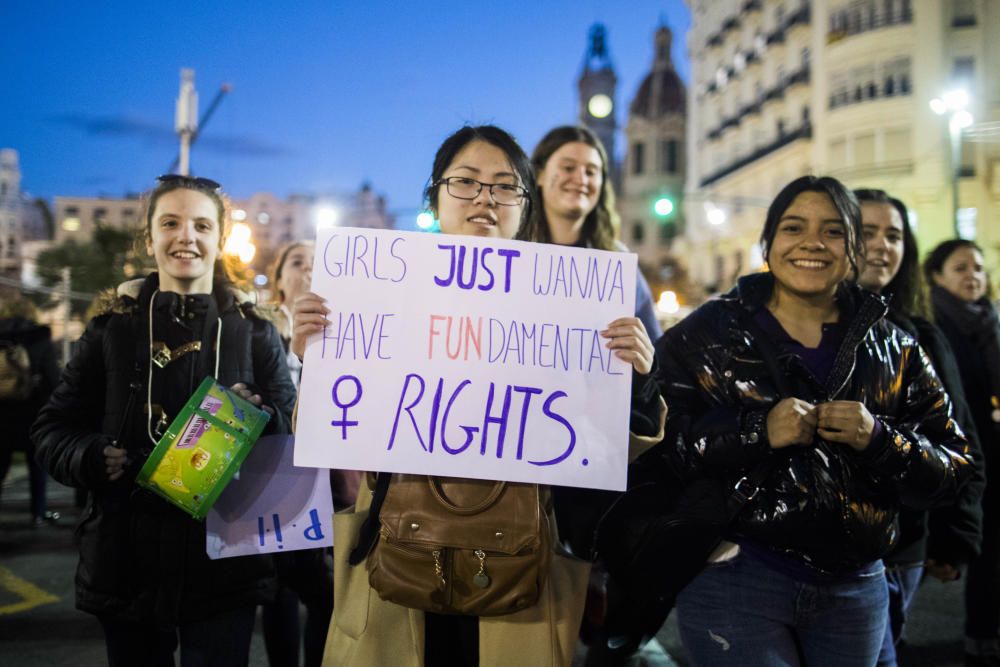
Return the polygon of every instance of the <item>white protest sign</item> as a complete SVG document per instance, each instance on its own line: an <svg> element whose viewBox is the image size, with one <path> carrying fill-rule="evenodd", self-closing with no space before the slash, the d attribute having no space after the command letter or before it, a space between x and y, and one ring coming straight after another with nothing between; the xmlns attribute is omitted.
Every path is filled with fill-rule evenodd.
<svg viewBox="0 0 1000 667"><path fill-rule="evenodd" d="M211 559L325 547L333 545L332 520L333 508L328 469L295 468L292 461L293 437L288 435L260 437L239 470L239 477L231 480L206 517L206 552Z"/></svg>
<svg viewBox="0 0 1000 667"><path fill-rule="evenodd" d="M615 357L600 334L613 319L634 314L636 257L630 254L465 236L344 228L322 230L317 238L312 290L327 300L329 325L307 345L298 408L294 465L411 473L624 490L626 481L631 366Z"/></svg>

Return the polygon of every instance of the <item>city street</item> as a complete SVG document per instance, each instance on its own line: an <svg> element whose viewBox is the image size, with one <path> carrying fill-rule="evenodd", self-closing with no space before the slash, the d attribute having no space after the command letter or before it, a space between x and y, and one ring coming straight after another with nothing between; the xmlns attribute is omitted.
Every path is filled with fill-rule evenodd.
<svg viewBox="0 0 1000 667"><path fill-rule="evenodd" d="M58 524L34 528L28 525L28 486L24 464L14 464L6 482L0 503L0 664L27 667L88 666L105 664L103 637L95 617L75 610L73 598L73 577L77 559L73 539L73 530L78 512L73 504L73 491L50 481L49 508L63 514ZM959 667L961 663L961 589L959 585L944 585L929 580L918 596L909 632L909 644L901 650L901 667ZM687 665L672 619L657 637L679 666ZM268 665L259 626L254 635L251 653L251 666ZM670 663L661 661L654 667L664 667Z"/></svg>

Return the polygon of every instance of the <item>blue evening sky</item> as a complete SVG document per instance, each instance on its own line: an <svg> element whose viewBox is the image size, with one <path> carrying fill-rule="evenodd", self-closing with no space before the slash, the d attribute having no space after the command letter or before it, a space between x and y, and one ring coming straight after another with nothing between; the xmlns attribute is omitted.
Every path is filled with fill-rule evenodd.
<svg viewBox="0 0 1000 667"><path fill-rule="evenodd" d="M19 150L23 189L41 197L115 195L147 189L155 176L166 171L178 151L173 125L180 67L194 68L202 113L224 81L234 85L191 153L193 172L219 180L234 197L267 190L278 195L355 191L365 179L387 197L391 211L415 211L437 146L446 135L466 123L495 123L515 134L527 151L553 125L576 122L577 85L591 24L599 20L607 25L609 50L619 78L617 98L619 124L653 58L653 33L662 19L674 30L673 56L683 80L689 80L684 36L691 21L682 0L596 0L519 2L321 1L265 2L256 0L187 2L0 0L0 146Z"/></svg>

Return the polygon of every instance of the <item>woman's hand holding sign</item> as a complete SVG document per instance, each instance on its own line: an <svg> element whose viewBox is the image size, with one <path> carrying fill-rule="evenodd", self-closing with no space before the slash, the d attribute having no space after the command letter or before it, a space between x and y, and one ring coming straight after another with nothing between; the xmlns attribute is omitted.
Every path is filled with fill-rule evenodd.
<svg viewBox="0 0 1000 667"><path fill-rule="evenodd" d="M325 326L329 324L326 315L331 311L326 306L323 298L313 292L308 292L296 298L293 304L293 333L290 346L293 353L301 360L304 356L306 344L309 337L322 332Z"/></svg>
<svg viewBox="0 0 1000 667"><path fill-rule="evenodd" d="M654 350L653 345L649 338L642 321L636 317L622 317L611 322L606 329L601 332L602 337L610 339L605 346L614 350L617 357L631 364L637 373L641 375L647 375L652 369Z"/></svg>

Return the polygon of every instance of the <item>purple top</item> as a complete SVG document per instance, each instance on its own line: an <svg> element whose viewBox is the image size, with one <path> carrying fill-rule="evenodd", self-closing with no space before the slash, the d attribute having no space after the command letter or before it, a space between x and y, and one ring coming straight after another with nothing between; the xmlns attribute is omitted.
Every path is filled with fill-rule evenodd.
<svg viewBox="0 0 1000 667"><path fill-rule="evenodd" d="M846 333L847 325L840 322L823 324L820 344L815 348L808 348L790 336L771 312L766 308L760 308L753 316L754 321L779 347L783 352L794 354L800 358L810 373L820 384L825 385L834 363L837 353Z"/></svg>

